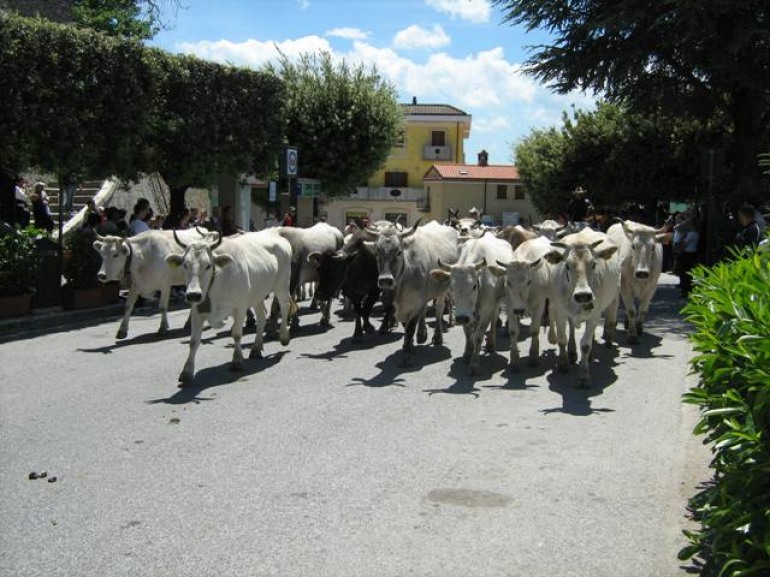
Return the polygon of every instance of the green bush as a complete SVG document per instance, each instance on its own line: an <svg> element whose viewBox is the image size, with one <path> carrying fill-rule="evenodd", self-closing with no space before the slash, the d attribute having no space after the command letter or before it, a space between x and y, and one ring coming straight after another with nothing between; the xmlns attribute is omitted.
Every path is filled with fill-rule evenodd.
<svg viewBox="0 0 770 577"><path fill-rule="evenodd" d="M690 544L679 553L682 560L698 555L704 560L703 575L740 576L770 574L770 250L759 249L735 254L733 260L695 271L696 287L684 311L696 330L692 338L697 355L692 361L692 367L699 376L699 383L684 396L684 402L700 405L701 413L695 433L705 435L704 443L711 444L714 481L691 499L690 505L701 528L692 532L686 531Z"/></svg>
<svg viewBox="0 0 770 577"><path fill-rule="evenodd" d="M30 226L23 229L4 227L0 234L0 296L5 296L30 293L35 290L38 272L39 260L34 241L47 233L43 230Z"/></svg>
<svg viewBox="0 0 770 577"><path fill-rule="evenodd" d="M100 284L96 276L101 266L101 258L99 253L94 249L93 244L96 239L96 234L88 230L76 230L68 237L66 246L68 250L65 260L63 273L69 288L74 289L82 289L95 288Z"/></svg>

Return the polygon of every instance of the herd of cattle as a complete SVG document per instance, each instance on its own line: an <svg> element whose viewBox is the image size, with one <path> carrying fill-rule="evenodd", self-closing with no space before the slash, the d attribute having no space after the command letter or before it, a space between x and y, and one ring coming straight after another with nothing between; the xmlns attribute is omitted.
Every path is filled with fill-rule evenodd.
<svg viewBox="0 0 770 577"><path fill-rule="evenodd" d="M167 309L172 285L185 285L190 311L191 336L188 356L178 380L184 385L192 381L204 322L217 329L232 316L233 369L241 368L244 362L241 344L244 324L250 309L256 318L256 335L249 357L261 358L267 323L278 329L281 345L289 344L290 328L298 324L296 296L305 283L315 283L314 299L322 302L321 324L328 327L330 302L341 293L356 312L354 339L375 331L369 319L374 303L382 301L384 314L380 332L388 332L395 323L403 324L403 363L413 363L415 332L418 344L427 341L426 311L432 300L436 310L432 344L442 345L445 309L450 327L455 322L464 327L465 339L464 357L472 375L479 371L484 343L495 351L495 336L502 308L506 311L510 338L510 371L519 366L518 336L521 316L531 317L529 362L537 365L540 353L539 333L543 319L547 314L549 342L558 345L557 369L564 371L579 358L574 329L586 325L580 341L579 384L584 387L589 381L589 363L595 329L603 315L605 342L613 343L620 298L628 318L628 339L632 344L639 338L662 268L661 236L654 228L630 221L617 222L605 234L588 228L575 232L548 220L530 230L518 226L485 230L472 220L462 219L442 224L435 221L406 229L387 221L343 232L323 222L310 228L278 227L226 237L199 229L176 231L149 231L133 237L99 237L94 246L103 261L97 278L103 282L131 279L125 313L117 333L118 340L127 336L130 317L139 295L150 299L160 290L161 334L168 330ZM269 315L264 303L272 294L273 307Z"/></svg>

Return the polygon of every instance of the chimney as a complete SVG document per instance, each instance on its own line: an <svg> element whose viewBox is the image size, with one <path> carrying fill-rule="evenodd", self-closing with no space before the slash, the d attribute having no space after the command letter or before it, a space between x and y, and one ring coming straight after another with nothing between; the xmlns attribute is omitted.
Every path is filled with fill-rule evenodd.
<svg viewBox="0 0 770 577"><path fill-rule="evenodd" d="M414 105L418 104L417 103L417 97L415 96L413 96L412 103Z"/></svg>
<svg viewBox="0 0 770 577"><path fill-rule="evenodd" d="M480 166L484 167L488 166L488 154L486 150L482 150L478 155L478 166Z"/></svg>

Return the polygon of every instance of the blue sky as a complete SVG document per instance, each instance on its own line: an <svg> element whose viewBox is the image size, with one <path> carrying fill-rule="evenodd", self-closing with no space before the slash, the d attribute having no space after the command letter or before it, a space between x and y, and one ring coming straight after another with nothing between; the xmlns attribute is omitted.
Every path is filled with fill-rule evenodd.
<svg viewBox="0 0 770 577"><path fill-rule="evenodd" d="M475 162L477 152L485 148L490 154L490 163L503 164L512 162L512 146L533 128L561 124L561 111L572 107L591 108L593 99L585 94L556 95L521 72L521 64L527 57L526 47L546 42L548 38L544 32L526 33L524 29L502 24L503 14L487 0L184 0L176 14L167 6L164 16L172 26L157 35L152 44L176 53L190 53L208 59L257 68L277 58L277 48L292 59L302 53L329 52L336 59L373 66L397 88L400 102L410 102L414 95L421 103L441 103L455 105L473 116L470 138L466 142L466 161Z"/></svg>

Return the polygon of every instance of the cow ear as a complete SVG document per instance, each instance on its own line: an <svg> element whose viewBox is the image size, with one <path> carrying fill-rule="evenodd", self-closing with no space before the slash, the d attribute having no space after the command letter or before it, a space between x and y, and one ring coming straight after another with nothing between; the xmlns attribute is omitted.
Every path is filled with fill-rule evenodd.
<svg viewBox="0 0 770 577"><path fill-rule="evenodd" d="M434 280L442 283L451 280L451 273L443 269L437 268L438 269L433 269L429 272Z"/></svg>
<svg viewBox="0 0 770 577"><path fill-rule="evenodd" d="M553 249L547 253L542 257L551 264L557 264L563 260L564 260L564 254L559 249Z"/></svg>
<svg viewBox="0 0 770 577"><path fill-rule="evenodd" d="M322 255L319 251L313 251L309 253L307 257L307 261L316 265L319 265Z"/></svg>
<svg viewBox="0 0 770 577"><path fill-rule="evenodd" d="M542 261L542 256L541 258L537 258L537 259L529 263L529 265L531 268L535 268L540 265L540 264Z"/></svg>
<svg viewBox="0 0 770 577"><path fill-rule="evenodd" d="M121 251L124 255L128 255L130 254L130 250L128 245L127 245L125 241L122 243L121 244Z"/></svg>
<svg viewBox="0 0 770 577"><path fill-rule="evenodd" d="M608 245L599 251L596 251L595 254L601 258L606 260L612 257L612 256L619 248L615 245Z"/></svg>
<svg viewBox="0 0 770 577"><path fill-rule="evenodd" d="M170 267L176 267L181 265L183 261L183 255L176 254L172 254L167 256L165 260Z"/></svg>
<svg viewBox="0 0 770 577"><path fill-rule="evenodd" d="M219 267L223 268L232 263L234 259L230 255L226 254L214 255L214 264Z"/></svg>
<svg viewBox="0 0 770 577"><path fill-rule="evenodd" d="M97 251L101 251L104 245L104 243L98 240L93 242L93 248Z"/></svg>

